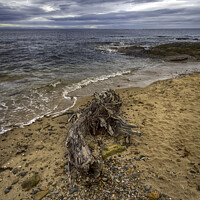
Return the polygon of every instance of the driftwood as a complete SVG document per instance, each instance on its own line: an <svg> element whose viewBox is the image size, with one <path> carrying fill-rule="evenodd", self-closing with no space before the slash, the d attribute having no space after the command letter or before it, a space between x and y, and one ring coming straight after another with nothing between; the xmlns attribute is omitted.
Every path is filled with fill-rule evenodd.
<svg viewBox="0 0 200 200"><path fill-rule="evenodd" d="M94 158L85 140L86 135L89 134L94 135L94 136L103 132L115 137L122 135L128 138L132 134L137 134L139 133L130 130L136 126L129 125L126 120L119 116L119 110L122 104L120 97L112 90L110 90L101 94L95 93L92 101L85 105L84 108L80 109L74 114L71 116L70 120L74 119L75 120L70 129L68 135L67 140L67 144L69 159L70 164L74 166L79 172L86 174L90 174L96 177L100 176L102 163L101 156L98 158Z"/></svg>

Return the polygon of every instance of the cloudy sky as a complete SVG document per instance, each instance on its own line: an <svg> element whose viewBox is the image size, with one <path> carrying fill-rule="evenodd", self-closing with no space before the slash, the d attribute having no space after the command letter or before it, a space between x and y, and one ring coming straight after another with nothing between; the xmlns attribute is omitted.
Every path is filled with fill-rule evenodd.
<svg viewBox="0 0 200 200"><path fill-rule="evenodd" d="M200 0L70 0L0 0L0 28L99 28L103 29L112 28L128 28L132 29L141 28L200 28Z"/></svg>

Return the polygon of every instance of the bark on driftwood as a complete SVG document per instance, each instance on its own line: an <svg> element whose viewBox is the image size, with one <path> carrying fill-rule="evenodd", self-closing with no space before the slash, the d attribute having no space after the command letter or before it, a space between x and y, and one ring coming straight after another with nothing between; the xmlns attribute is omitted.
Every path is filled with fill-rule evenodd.
<svg viewBox="0 0 200 200"><path fill-rule="evenodd" d="M112 90L110 90L101 94L95 93L92 101L87 104L81 109L74 114L71 118L75 118L75 122L72 125L69 131L67 141L67 146L69 154L69 162L80 172L86 174L90 173L97 177L101 174L101 157L97 158L94 158L85 140L85 137L87 134L96 135L103 131L111 136L116 137L122 135L129 137L131 133L132 134L138 134L138 132L134 132L131 128L135 128L135 126L129 125L126 120L119 116L119 110L122 104L120 97Z"/></svg>

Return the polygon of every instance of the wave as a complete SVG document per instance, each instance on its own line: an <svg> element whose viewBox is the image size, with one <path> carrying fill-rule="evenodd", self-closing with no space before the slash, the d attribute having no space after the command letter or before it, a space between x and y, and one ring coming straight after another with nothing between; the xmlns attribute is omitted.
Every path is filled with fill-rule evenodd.
<svg viewBox="0 0 200 200"><path fill-rule="evenodd" d="M55 108L51 111L47 112L46 113L35 117L27 122L23 123L10 124L10 123L6 125L1 127L0 134L3 134L9 131L14 129L15 128L19 128L17 127L24 128L26 126L27 126L33 123L37 120L42 118L46 116L51 116L55 117L60 115L60 114L64 113L68 110L72 108L76 105L77 99L77 97L73 97L73 101L72 105L63 110L62 110L58 112L52 112L56 109ZM3 104L2 106L4 106Z"/></svg>
<svg viewBox="0 0 200 200"><path fill-rule="evenodd" d="M117 53L119 48L124 47L130 46L131 44L120 42L111 42L107 43L109 42L105 43L107 42L103 43L102 45L95 46L94 49L99 50L102 52L113 53Z"/></svg>
<svg viewBox="0 0 200 200"><path fill-rule="evenodd" d="M109 79L109 78L113 78L117 76L125 75L126 74L130 74L131 72L131 70L124 70L126 71L121 71L108 75L103 75L99 77L93 77L85 79L78 83L70 85L71 86L66 86L63 92L63 97L66 99L71 99L71 97L67 95L71 92L73 92L92 83L95 83L99 81L103 81Z"/></svg>

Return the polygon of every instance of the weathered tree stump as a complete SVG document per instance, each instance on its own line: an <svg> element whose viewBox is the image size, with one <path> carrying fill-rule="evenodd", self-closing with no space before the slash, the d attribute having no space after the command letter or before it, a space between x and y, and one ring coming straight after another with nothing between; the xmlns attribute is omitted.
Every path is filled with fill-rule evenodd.
<svg viewBox="0 0 200 200"><path fill-rule="evenodd" d="M129 125L126 120L118 115L122 102L120 98L112 89L101 94L95 93L93 98L91 102L87 103L83 108L78 110L71 118L75 118L75 121L72 125L69 131L66 144L68 149L69 161L80 173L90 174L96 177L100 176L101 170L101 166L102 160L100 155L99 158L94 158L85 140L86 135L90 134L94 136L98 134L103 132L108 134L113 137L116 137L120 135L127 137L127 141L129 140L130 134L139 134L131 130L136 126Z"/></svg>

